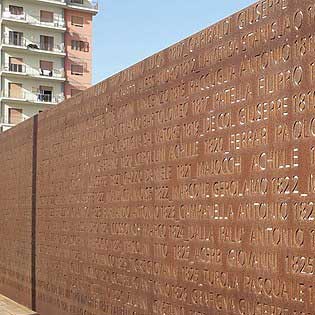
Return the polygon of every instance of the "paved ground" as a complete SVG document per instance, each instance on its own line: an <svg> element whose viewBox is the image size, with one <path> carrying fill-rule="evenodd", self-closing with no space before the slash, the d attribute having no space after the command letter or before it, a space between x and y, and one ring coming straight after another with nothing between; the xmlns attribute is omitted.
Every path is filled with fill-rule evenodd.
<svg viewBox="0 0 315 315"><path fill-rule="evenodd" d="M20 305L9 299L0 294L0 315L33 315L37 314L32 311L21 305Z"/></svg>

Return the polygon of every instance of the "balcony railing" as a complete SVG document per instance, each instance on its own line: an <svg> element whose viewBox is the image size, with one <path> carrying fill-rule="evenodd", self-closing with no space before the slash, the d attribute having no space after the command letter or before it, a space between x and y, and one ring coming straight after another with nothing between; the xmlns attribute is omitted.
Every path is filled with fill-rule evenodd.
<svg viewBox="0 0 315 315"><path fill-rule="evenodd" d="M54 95L39 93L32 95L29 100L32 101L38 102L51 103L57 104L65 99L63 95Z"/></svg>
<svg viewBox="0 0 315 315"><path fill-rule="evenodd" d="M26 66L23 64L18 64L10 63L12 64L7 64L2 67L2 71L6 71L14 73L26 73Z"/></svg>
<svg viewBox="0 0 315 315"><path fill-rule="evenodd" d="M22 91L20 95L16 96L12 96L8 91L4 91L1 95L3 97L10 99L17 99L23 101L39 103L50 103L57 104L63 101L64 99L64 95L62 94L56 95L52 94L36 93L32 93L28 91Z"/></svg>
<svg viewBox="0 0 315 315"><path fill-rule="evenodd" d="M38 69L22 64L16 64L10 63L12 64L6 64L2 67L2 71L5 71L15 73L21 73L26 74L30 76L38 77L38 76L54 78L63 79L65 78L65 73L63 68L59 69L54 69L50 70L39 68Z"/></svg>
<svg viewBox="0 0 315 315"><path fill-rule="evenodd" d="M7 117L3 115L0 119L0 125L1 127L5 127L10 128L16 125L17 124L11 122L10 117ZM26 117L21 117L21 121L19 122L21 122L27 119Z"/></svg>
<svg viewBox="0 0 315 315"><path fill-rule="evenodd" d="M15 15L17 14L14 14L9 11L4 11L2 17L5 18L17 20L22 21L26 21L26 16L25 12L21 14Z"/></svg>
<svg viewBox="0 0 315 315"><path fill-rule="evenodd" d="M64 69L54 69L50 70L39 68L38 72L38 75L45 77L60 78L65 78L65 74ZM36 72L36 70L32 69L33 70Z"/></svg>
<svg viewBox="0 0 315 315"><path fill-rule="evenodd" d="M66 4L66 0L40 0L41 2L44 1L58 3L62 4Z"/></svg>
<svg viewBox="0 0 315 315"><path fill-rule="evenodd" d="M49 27L60 28L64 28L66 27L65 22L63 18L57 19L55 19L51 22L45 22L40 20L35 17L30 16L27 20L30 24L42 26Z"/></svg>
<svg viewBox="0 0 315 315"><path fill-rule="evenodd" d="M65 52L64 44L54 45L50 44L46 42L36 42L28 40L23 37L22 38L10 37L3 37L2 42L4 44L14 46L36 50L48 51L52 52L63 53Z"/></svg>
<svg viewBox="0 0 315 315"><path fill-rule="evenodd" d="M87 0L89 1L81 0L66 0L66 3L69 5L77 6L89 9L98 10L98 1L96 0Z"/></svg>
<svg viewBox="0 0 315 315"><path fill-rule="evenodd" d="M62 16L58 16L54 18L54 20L50 22L46 22L42 21L41 20L39 16L34 16L24 13L20 15L15 15L8 11L4 11L6 12L3 12L3 18L4 18L17 21L23 21L28 23L32 25L36 25L41 26L59 28L65 28L65 22L63 17Z"/></svg>
<svg viewBox="0 0 315 315"><path fill-rule="evenodd" d="M51 2L64 5L67 4L71 6L76 6L88 9L96 10L100 9L99 8L98 0L46 0L48 3L52 3ZM40 0L41 2L46 1L44 0Z"/></svg>
<svg viewBox="0 0 315 315"><path fill-rule="evenodd" d="M16 46L21 47L26 47L27 43L26 39L23 37L3 37L2 39L2 43L8 45Z"/></svg>
<svg viewBox="0 0 315 315"><path fill-rule="evenodd" d="M15 124L11 124L9 120L10 119L5 119L1 122L0 123L0 131L3 132L15 126Z"/></svg>

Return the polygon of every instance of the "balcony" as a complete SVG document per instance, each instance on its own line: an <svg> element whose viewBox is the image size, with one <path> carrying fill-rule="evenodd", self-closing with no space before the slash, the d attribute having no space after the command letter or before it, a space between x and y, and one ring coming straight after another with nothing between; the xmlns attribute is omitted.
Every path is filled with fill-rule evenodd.
<svg viewBox="0 0 315 315"><path fill-rule="evenodd" d="M31 53L46 54L59 56L63 56L67 55L65 53L64 44L56 45L51 44L49 43L41 42L37 42L31 41L22 37L9 37L7 36L2 38L2 47L5 48L11 49L28 51Z"/></svg>
<svg viewBox="0 0 315 315"><path fill-rule="evenodd" d="M27 0L27 1L35 3L40 3L45 4L45 3L58 6L63 7L67 6L73 9L91 12L96 15L99 9L98 2L98 0Z"/></svg>
<svg viewBox="0 0 315 315"><path fill-rule="evenodd" d="M53 69L49 70L40 68L36 69L24 64L7 64L2 67L1 72L2 75L11 76L16 76L14 77L21 76L26 77L32 79L32 78L42 80L52 80L64 82L66 80L65 77L65 73L63 68L59 69Z"/></svg>
<svg viewBox="0 0 315 315"><path fill-rule="evenodd" d="M62 7L65 7L66 5L66 1L64 0L27 0L27 1L35 3L45 4L45 3L50 5L54 5Z"/></svg>
<svg viewBox="0 0 315 315"><path fill-rule="evenodd" d="M28 26L33 27L37 27L50 29L59 30L63 32L66 30L66 27L64 19L62 16L58 16L54 18L52 22L47 22L41 21L41 17L34 16L24 13L19 15L13 14L8 11L4 11L6 12L3 12L2 20L5 22L11 22L22 23Z"/></svg>
<svg viewBox="0 0 315 315"><path fill-rule="evenodd" d="M2 19L11 19L16 21L25 22L26 22L26 16L25 12L21 14L14 14L9 11L4 11L2 15Z"/></svg>
<svg viewBox="0 0 315 315"><path fill-rule="evenodd" d="M29 74L33 76L42 79L48 79L65 81L65 73L63 68L61 69L54 69L50 70L39 68L37 72L35 69L32 69L33 71L34 72Z"/></svg>
<svg viewBox="0 0 315 315"><path fill-rule="evenodd" d="M32 93L28 91L24 91L20 93L22 94L18 96L11 96L9 92L7 91L3 91L1 95L1 99L2 101L18 103L42 104L52 105L56 105L64 100L64 95L62 94L57 95L51 94L36 93Z"/></svg>
<svg viewBox="0 0 315 315"><path fill-rule="evenodd" d="M9 117L4 117L3 115L0 119L0 132L6 131L7 130L17 125L15 124L17 123L13 123L11 122ZM20 122L22 122L26 120L26 119L28 119L23 117Z"/></svg>
<svg viewBox="0 0 315 315"><path fill-rule="evenodd" d="M1 70L3 72L7 72L21 74L25 74L26 72L26 65L22 64L15 64L11 63L11 64L4 65Z"/></svg>
<svg viewBox="0 0 315 315"><path fill-rule="evenodd" d="M0 121L0 132L4 132L15 126L15 124L11 124L5 121L2 123Z"/></svg>
<svg viewBox="0 0 315 315"><path fill-rule="evenodd" d="M98 12L99 8L98 4L98 0L66 0L67 5L72 8L79 10L85 11L89 11L95 14Z"/></svg>
<svg viewBox="0 0 315 315"><path fill-rule="evenodd" d="M23 37L9 37L7 36L2 38L2 45L7 46L9 46L13 48L22 49L27 49L27 42L25 38Z"/></svg>

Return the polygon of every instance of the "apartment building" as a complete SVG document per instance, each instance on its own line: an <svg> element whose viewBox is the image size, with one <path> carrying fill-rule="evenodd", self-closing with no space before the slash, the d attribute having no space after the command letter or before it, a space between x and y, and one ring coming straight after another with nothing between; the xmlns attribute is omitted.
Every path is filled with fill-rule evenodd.
<svg viewBox="0 0 315 315"><path fill-rule="evenodd" d="M0 132L4 131L42 111L53 106L90 86L92 82L92 20L99 10L97 1L81 0L0 0L1 20L0 45L0 88L1 92L0 99Z"/></svg>

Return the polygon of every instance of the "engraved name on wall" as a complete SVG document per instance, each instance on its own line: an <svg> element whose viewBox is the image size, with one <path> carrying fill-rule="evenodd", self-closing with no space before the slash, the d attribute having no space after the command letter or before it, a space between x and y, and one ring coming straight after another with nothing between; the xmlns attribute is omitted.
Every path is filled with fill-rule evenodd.
<svg viewBox="0 0 315 315"><path fill-rule="evenodd" d="M105 315L218 315L315 315L315 301L315 78L315 1L265 0L243 10L102 82L78 96L39 116L38 140L37 209L37 312L49 315L60 314Z"/></svg>

